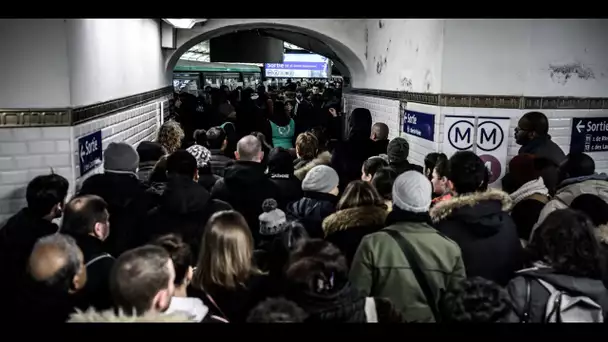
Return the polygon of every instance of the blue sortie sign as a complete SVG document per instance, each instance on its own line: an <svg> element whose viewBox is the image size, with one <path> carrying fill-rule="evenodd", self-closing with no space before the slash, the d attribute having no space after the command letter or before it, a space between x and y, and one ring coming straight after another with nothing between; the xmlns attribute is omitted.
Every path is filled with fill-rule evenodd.
<svg viewBox="0 0 608 342"><path fill-rule="evenodd" d="M403 122L403 132L408 134L422 138L430 141L434 141L434 125L435 115L406 110L404 113Z"/></svg>
<svg viewBox="0 0 608 342"><path fill-rule="evenodd" d="M608 151L608 118L572 118L572 129L571 138L570 153L583 152L587 153L592 152Z"/></svg>
<svg viewBox="0 0 608 342"><path fill-rule="evenodd" d="M102 140L101 131L97 131L86 136L79 138L78 143L80 167L80 176L82 176L97 166L101 165L103 156L102 153Z"/></svg>

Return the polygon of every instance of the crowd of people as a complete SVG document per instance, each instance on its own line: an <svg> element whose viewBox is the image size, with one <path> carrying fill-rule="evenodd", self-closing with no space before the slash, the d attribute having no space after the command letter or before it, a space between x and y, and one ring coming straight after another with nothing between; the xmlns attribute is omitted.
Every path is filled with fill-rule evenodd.
<svg viewBox="0 0 608 342"><path fill-rule="evenodd" d="M581 152L564 155L548 134L548 120L541 112L524 114L515 133L522 150L511 162L501 190L490 188L488 171L479 156L466 150L449 157L436 152L426 156L424 165L410 164L408 140L398 137L389 141L388 125L373 122L369 110L356 108L349 117L349 135L331 145L326 124L298 119L300 113L279 100L258 101L244 90L239 107L255 106L260 120L252 121L230 120L231 113L210 127L191 126L192 120L182 111L179 121L165 121L155 142L142 142L135 148L125 143L110 143L104 152L104 172L87 178L75 196L67 201L68 181L57 173L35 177L27 186L27 205L0 229L0 269L4 294L11 293L5 304L18 320L37 316L53 322L205 322L209 323L276 322L602 322L608 309L605 256L608 249L608 175L596 173L593 159ZM300 110L307 99L304 90L296 89ZM333 117L337 109L330 106L316 112ZM291 128L289 138L274 126ZM280 115L296 122L283 126ZM264 113L263 105L281 110ZM232 111L219 108L213 116ZM210 108L227 104L210 101ZM263 134L265 123L271 128Z"/></svg>

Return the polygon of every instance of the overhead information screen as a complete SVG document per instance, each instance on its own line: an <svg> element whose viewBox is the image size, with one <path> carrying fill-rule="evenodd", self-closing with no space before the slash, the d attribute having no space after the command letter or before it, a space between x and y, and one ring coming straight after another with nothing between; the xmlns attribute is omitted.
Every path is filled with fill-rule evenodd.
<svg viewBox="0 0 608 342"><path fill-rule="evenodd" d="M330 60L326 57L317 54L295 53L284 53L284 63L265 63L265 76L279 78L285 77L294 78L328 78L330 64Z"/></svg>

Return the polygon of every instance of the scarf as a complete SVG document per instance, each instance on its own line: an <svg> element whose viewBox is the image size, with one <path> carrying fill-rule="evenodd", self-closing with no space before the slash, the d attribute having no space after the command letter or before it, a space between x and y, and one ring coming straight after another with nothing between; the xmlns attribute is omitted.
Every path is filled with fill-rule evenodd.
<svg viewBox="0 0 608 342"><path fill-rule="evenodd" d="M513 202L513 206L530 196L534 194L539 194L543 195L548 196L548 190L544 183L543 178L539 177L538 179L530 181L521 186L521 187L510 195Z"/></svg>

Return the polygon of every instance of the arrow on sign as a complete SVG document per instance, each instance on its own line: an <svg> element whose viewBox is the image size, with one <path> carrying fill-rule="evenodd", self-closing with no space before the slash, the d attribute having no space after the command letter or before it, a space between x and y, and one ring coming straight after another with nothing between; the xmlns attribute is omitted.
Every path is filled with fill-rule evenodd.
<svg viewBox="0 0 608 342"><path fill-rule="evenodd" d="M580 120L578 124L574 127L576 127L578 131L578 133L582 133L581 130L582 128L583 130L585 126L581 123L584 121Z"/></svg>
<svg viewBox="0 0 608 342"><path fill-rule="evenodd" d="M81 162L85 163L84 162L84 160L83 156L85 153L83 146L81 144L80 149L80 158Z"/></svg>

